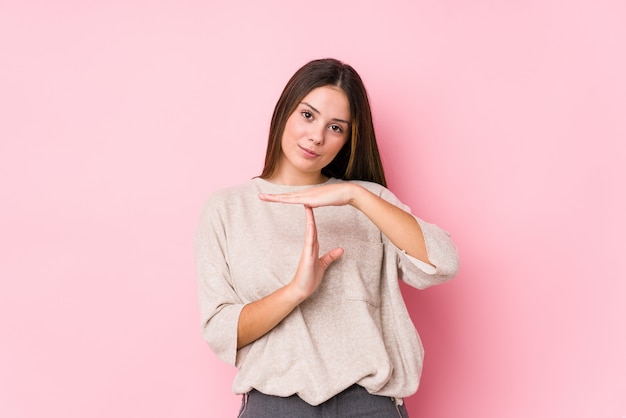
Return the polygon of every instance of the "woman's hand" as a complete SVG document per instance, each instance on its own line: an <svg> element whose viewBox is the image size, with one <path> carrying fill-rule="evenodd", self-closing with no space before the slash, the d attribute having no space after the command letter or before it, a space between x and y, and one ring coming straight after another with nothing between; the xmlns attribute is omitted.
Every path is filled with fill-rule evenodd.
<svg viewBox="0 0 626 418"><path fill-rule="evenodd" d="M296 273L293 279L289 284L299 300L304 300L314 292L321 282L324 274L328 267L336 260L343 255L343 249L336 248L319 257L319 245L315 220L312 207L305 205L306 221L305 241Z"/></svg>
<svg viewBox="0 0 626 418"><path fill-rule="evenodd" d="M347 183L342 184L332 184L308 188L301 191L283 194L259 194L259 199L269 202L274 202L294 204L302 204L312 208L326 206L341 206L351 204L354 196L354 188L359 186Z"/></svg>

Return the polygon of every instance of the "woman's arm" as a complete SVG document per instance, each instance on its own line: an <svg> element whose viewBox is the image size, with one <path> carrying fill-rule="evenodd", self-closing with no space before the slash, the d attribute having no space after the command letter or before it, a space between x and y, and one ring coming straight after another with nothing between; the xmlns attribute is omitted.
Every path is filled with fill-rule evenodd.
<svg viewBox="0 0 626 418"><path fill-rule="evenodd" d="M356 184L348 184L352 190L350 204L367 216L394 245L413 257L432 265L428 257L423 233L421 228L414 216L380 197L375 195L368 190Z"/></svg>
<svg viewBox="0 0 626 418"><path fill-rule="evenodd" d="M319 258L319 245L316 226L312 208L305 206L306 218L306 226L305 241L296 274L290 283L267 296L254 302L245 305L240 313L238 325L237 344L238 349L252 342L266 334L285 318L291 311L315 291L319 285L327 268L344 253L342 248L335 248Z"/></svg>
<svg viewBox="0 0 626 418"><path fill-rule="evenodd" d="M277 325L303 300L293 290L291 283L263 298L245 305L240 313L237 332L237 349L241 348L263 336Z"/></svg>

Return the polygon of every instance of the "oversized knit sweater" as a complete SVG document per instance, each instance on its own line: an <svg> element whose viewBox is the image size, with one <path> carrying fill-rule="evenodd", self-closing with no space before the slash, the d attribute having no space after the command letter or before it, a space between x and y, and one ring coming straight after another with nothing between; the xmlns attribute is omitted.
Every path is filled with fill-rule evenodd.
<svg viewBox="0 0 626 418"><path fill-rule="evenodd" d="M328 268L318 289L269 332L249 345L236 350L238 318L244 305L262 298L288 283L294 277L304 243L305 213L302 206L261 201L257 193L286 193L308 187L276 185L258 177L240 186L219 191L211 195L203 209L196 234L195 246L203 336L220 359L239 368L232 386L235 393L245 393L254 388L266 394L280 396L296 394L309 404L318 405L355 383L361 385L373 394L401 399L414 393L417 389L422 369L423 349L402 297L398 279L420 289L443 282L456 274L458 267L457 250L446 231L417 218L424 235L429 259L435 268L409 256L392 244L368 218L352 206L322 207L314 209L321 255L336 247L344 248L344 254ZM371 192L410 212L389 190L375 183L355 181ZM343 180L331 179L326 183L338 183Z"/></svg>

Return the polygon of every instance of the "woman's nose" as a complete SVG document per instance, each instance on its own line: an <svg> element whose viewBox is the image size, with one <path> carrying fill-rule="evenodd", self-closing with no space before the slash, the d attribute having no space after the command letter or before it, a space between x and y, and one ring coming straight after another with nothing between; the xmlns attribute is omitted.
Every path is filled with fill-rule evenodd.
<svg viewBox="0 0 626 418"><path fill-rule="evenodd" d="M315 145L319 145L323 144L324 140L324 130L323 128L313 127L310 133L309 134L309 141L313 142Z"/></svg>

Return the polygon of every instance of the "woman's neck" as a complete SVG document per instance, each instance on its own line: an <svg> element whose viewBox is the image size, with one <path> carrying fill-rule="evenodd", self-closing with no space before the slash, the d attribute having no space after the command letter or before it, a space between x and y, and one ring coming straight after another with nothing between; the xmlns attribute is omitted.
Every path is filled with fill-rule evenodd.
<svg viewBox="0 0 626 418"><path fill-rule="evenodd" d="M297 175L286 173L284 170L280 172L276 172L266 179L268 181L272 183L289 186L300 186L321 184L328 181L328 177L322 174L321 172L317 173L301 173Z"/></svg>

